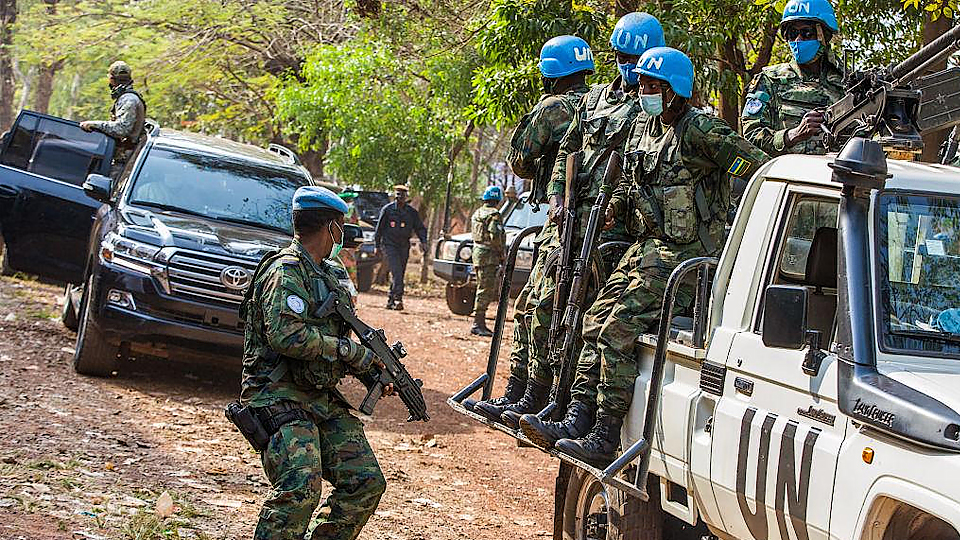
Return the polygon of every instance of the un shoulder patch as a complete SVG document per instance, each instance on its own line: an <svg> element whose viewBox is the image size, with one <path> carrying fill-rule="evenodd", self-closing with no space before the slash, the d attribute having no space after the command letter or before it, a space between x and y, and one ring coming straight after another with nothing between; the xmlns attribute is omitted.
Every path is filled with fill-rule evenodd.
<svg viewBox="0 0 960 540"><path fill-rule="evenodd" d="M764 106L764 102L756 98L752 98L746 101L743 111L745 116L754 116L758 114L762 111Z"/></svg>
<svg viewBox="0 0 960 540"><path fill-rule="evenodd" d="M298 314L302 314L305 310L305 303L303 299L296 295L289 295L286 300L287 306L294 312Z"/></svg>
<svg viewBox="0 0 960 540"><path fill-rule="evenodd" d="M743 158L744 157L737 156L727 171L730 175L738 177L742 176L745 172L751 168L753 164L749 161Z"/></svg>

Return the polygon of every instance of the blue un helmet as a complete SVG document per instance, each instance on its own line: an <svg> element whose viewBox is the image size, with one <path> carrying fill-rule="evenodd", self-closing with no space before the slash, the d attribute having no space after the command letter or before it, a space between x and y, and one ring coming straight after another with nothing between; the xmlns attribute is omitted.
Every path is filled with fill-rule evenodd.
<svg viewBox="0 0 960 540"><path fill-rule="evenodd" d="M484 192L482 196L482 201L501 201L503 197L503 193L502 189L498 186L488 186Z"/></svg>
<svg viewBox="0 0 960 540"><path fill-rule="evenodd" d="M839 28L834 9L828 0L789 0L785 6L780 24L781 30L785 23L797 20L807 20L816 21L822 24L832 32L835 33L839 32Z"/></svg>
<svg viewBox="0 0 960 540"><path fill-rule="evenodd" d="M634 56L640 56L648 49L654 47L661 47L665 45L664 33L660 22L653 16L646 13L634 12L622 17L616 24L610 39L610 45L615 51ZM636 63L617 63L617 67L625 83L629 86L636 86L638 76L635 71Z"/></svg>
<svg viewBox="0 0 960 540"><path fill-rule="evenodd" d="M578 37L570 35L565 35L552 38L543 45L540 55L539 68L543 78L558 78L582 71L594 71L595 67L592 51L586 41Z"/></svg>
<svg viewBox="0 0 960 540"><path fill-rule="evenodd" d="M675 93L684 98L692 97L694 70L692 62L687 55L675 49L668 47L656 47L646 51L641 57L636 68L637 73L668 82Z"/></svg>
<svg viewBox="0 0 960 540"><path fill-rule="evenodd" d="M346 215L349 209L345 201L332 191L326 188L318 186L302 186L297 189L293 197L293 210L308 210L312 209L321 210L333 210Z"/></svg>

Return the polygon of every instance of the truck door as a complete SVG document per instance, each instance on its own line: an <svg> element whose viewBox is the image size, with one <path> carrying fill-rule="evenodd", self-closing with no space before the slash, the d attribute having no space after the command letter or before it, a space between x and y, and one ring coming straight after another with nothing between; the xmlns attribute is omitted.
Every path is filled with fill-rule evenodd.
<svg viewBox="0 0 960 540"><path fill-rule="evenodd" d="M3 200L0 225L11 265L14 269L58 280L77 283L81 281L87 255L89 235L94 214L102 204L86 196L81 186L89 173L108 174L114 141L102 133L85 133L76 122L25 111L20 116L12 129L0 159L0 194Z"/></svg>
<svg viewBox="0 0 960 540"><path fill-rule="evenodd" d="M806 375L801 368L807 349L790 350L765 346L762 339L763 291L768 284L791 284L807 287L809 296L807 308L809 326L823 333L822 349L827 349L832 340L836 307L837 197L833 191L805 186L804 190L789 189L783 200L777 232L772 238L765 263L766 269L750 327L733 337L721 396L714 415L711 460L711 479L726 531L737 538L774 539L827 539L838 451L844 435L845 422L837 408L836 358L827 357L816 376Z"/></svg>

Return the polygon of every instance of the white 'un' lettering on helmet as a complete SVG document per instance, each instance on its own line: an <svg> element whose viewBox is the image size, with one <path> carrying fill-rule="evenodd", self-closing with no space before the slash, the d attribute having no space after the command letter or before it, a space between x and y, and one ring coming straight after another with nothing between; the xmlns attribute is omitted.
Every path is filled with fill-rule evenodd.
<svg viewBox="0 0 960 540"><path fill-rule="evenodd" d="M648 34L642 34L635 37L634 43L634 50L641 49L641 48L645 50L647 48L648 38Z"/></svg>
<svg viewBox="0 0 960 540"><path fill-rule="evenodd" d="M574 54L577 61L586 61L592 58L592 54L591 50L587 47L582 48L578 47L573 47Z"/></svg>
<svg viewBox="0 0 960 540"><path fill-rule="evenodd" d="M661 68L664 58L665 57L649 57L646 68L650 69L654 68L659 71Z"/></svg>
<svg viewBox="0 0 960 540"><path fill-rule="evenodd" d="M617 46L621 48L625 48L629 45L630 41L631 34L623 29L620 29L617 34L616 39Z"/></svg>
<svg viewBox="0 0 960 540"><path fill-rule="evenodd" d="M786 10L790 13L797 13L803 11L809 14L811 10L809 3L803 2L796 2L788 5Z"/></svg>

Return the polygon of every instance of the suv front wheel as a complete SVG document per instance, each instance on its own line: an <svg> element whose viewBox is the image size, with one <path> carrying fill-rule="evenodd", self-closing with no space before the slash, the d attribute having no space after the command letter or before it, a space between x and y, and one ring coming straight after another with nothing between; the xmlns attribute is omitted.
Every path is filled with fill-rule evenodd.
<svg viewBox="0 0 960 540"><path fill-rule="evenodd" d="M94 288L95 277L91 274L84 289L81 301L79 327L75 349L73 364L75 371L81 374L95 376L109 376L116 370L118 362L118 347L113 346L107 342L95 321L93 315L96 292Z"/></svg>

